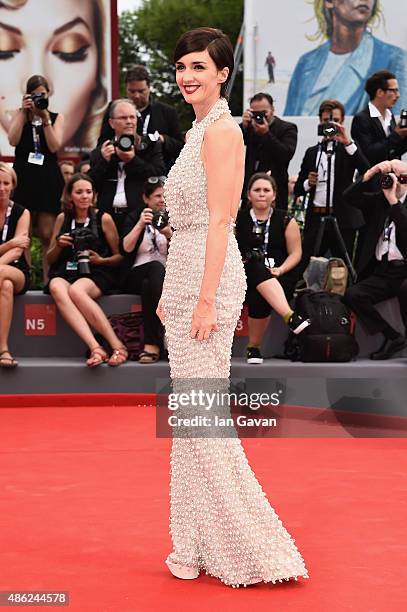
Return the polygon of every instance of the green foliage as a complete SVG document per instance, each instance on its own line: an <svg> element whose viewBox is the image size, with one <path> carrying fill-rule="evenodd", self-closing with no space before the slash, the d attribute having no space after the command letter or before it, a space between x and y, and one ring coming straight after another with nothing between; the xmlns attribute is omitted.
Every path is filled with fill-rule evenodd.
<svg viewBox="0 0 407 612"><path fill-rule="evenodd" d="M125 11L120 18L120 58L122 71L128 66L127 59L132 57L132 53L139 54L151 73L152 90L156 98L177 108L183 129L189 128L193 117L193 110L185 104L175 82L175 73L173 63L173 53L177 40L185 31L207 25L222 29L230 38L233 46L235 45L243 19L243 0L153 0L144 0L142 7L134 11ZM242 94L242 71L237 76L230 101L232 114L241 114Z"/></svg>
<svg viewBox="0 0 407 612"><path fill-rule="evenodd" d="M42 259L42 249L40 240L36 237L32 237L31 246L31 289L40 290L43 288L43 282Z"/></svg>

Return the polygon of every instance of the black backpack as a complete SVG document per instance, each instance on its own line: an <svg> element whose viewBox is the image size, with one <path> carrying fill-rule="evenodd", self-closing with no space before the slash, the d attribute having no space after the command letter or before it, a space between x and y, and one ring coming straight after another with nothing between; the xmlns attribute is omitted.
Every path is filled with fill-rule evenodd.
<svg viewBox="0 0 407 612"><path fill-rule="evenodd" d="M357 355L359 348L354 337L350 311L337 294L321 291L306 290L298 295L295 302L295 310L302 318L311 320L311 325L298 335L292 334L286 344L286 353L293 361L314 362L347 362Z"/></svg>

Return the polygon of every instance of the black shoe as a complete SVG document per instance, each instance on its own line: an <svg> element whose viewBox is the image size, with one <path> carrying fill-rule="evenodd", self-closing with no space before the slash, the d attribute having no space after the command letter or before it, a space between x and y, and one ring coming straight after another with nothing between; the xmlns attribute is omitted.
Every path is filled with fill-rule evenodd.
<svg viewBox="0 0 407 612"><path fill-rule="evenodd" d="M407 338L401 335L396 338L392 340L386 338L382 344L379 349L371 353L370 359L375 360L383 360L388 359L403 349L407 346Z"/></svg>
<svg viewBox="0 0 407 612"><path fill-rule="evenodd" d="M297 335L299 334L310 325L311 325L311 320L309 319L304 319L299 315L294 312L288 322L288 325L290 329L293 333Z"/></svg>
<svg viewBox="0 0 407 612"><path fill-rule="evenodd" d="M247 350L247 363L252 364L262 364L263 362L263 358L259 349L260 348L254 347L248 347Z"/></svg>

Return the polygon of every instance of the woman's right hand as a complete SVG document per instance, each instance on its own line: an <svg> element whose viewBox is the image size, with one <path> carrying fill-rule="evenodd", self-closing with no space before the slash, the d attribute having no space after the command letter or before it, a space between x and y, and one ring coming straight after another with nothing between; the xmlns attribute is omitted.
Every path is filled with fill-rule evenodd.
<svg viewBox="0 0 407 612"><path fill-rule="evenodd" d="M18 248L27 249L30 245L30 238L28 234L27 233L23 233L21 234L16 236L10 240L10 244L11 244L13 248Z"/></svg>
<svg viewBox="0 0 407 612"><path fill-rule="evenodd" d="M164 308L162 302L162 301L160 298L156 311L156 313L160 320L163 325L165 324L165 313Z"/></svg>
<svg viewBox="0 0 407 612"><path fill-rule="evenodd" d="M67 247L72 246L73 242L73 238L68 234L62 234L57 237L56 242L58 247L63 248Z"/></svg>
<svg viewBox="0 0 407 612"><path fill-rule="evenodd" d="M33 110L34 106L34 104L30 94L25 94L22 99L22 107L21 107L23 111Z"/></svg>
<svg viewBox="0 0 407 612"><path fill-rule="evenodd" d="M142 228L143 228L147 225L152 223L153 217L153 211L149 208L144 208L141 213L140 215L139 222Z"/></svg>

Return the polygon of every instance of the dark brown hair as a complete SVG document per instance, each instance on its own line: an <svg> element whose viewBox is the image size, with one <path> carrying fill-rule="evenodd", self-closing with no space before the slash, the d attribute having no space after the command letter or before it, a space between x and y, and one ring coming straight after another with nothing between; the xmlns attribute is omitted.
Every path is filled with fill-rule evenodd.
<svg viewBox="0 0 407 612"><path fill-rule="evenodd" d="M31 94L37 87L42 86L46 89L49 94L50 90L48 82L46 78L40 75L32 75L28 80L26 86L26 92L27 94Z"/></svg>
<svg viewBox="0 0 407 612"><path fill-rule="evenodd" d="M365 86L365 91L368 93L370 100L373 100L376 96L378 89L386 90L388 84L387 81L391 79L396 79L395 75L389 71L385 70L381 70L376 72L367 79Z"/></svg>
<svg viewBox="0 0 407 612"><path fill-rule="evenodd" d="M325 100L320 104L319 111L319 117L321 118L323 113L327 111L331 113L334 109L339 109L341 112L342 120L345 116L345 107L340 101L332 99L330 100Z"/></svg>
<svg viewBox="0 0 407 612"><path fill-rule="evenodd" d="M270 94L261 92L259 92L250 98L250 104L255 101L259 101L260 103L264 98L268 101L271 106L273 106L274 102L273 98Z"/></svg>
<svg viewBox="0 0 407 612"><path fill-rule="evenodd" d="M156 181L158 182L152 183L151 183L147 180L143 185L143 187L142 194L147 197L150 197L158 188L162 188L164 186L164 182L161 180Z"/></svg>
<svg viewBox="0 0 407 612"><path fill-rule="evenodd" d="M229 37L219 29L208 27L202 27L194 29L183 34L177 42L174 54L174 62L176 63L183 56L193 52L203 51L207 50L211 58L219 71L226 67L229 68L229 73L225 82L221 84L220 96L226 97L228 85L234 69L234 52Z"/></svg>
<svg viewBox="0 0 407 612"><path fill-rule="evenodd" d="M259 172L252 175L248 183L247 190L247 195L257 180L264 180L268 181L271 185L273 189L274 193L274 199L272 203L272 207L276 206L275 205L275 201L277 196L277 185L275 179L270 175L264 172ZM248 197L248 207L251 208L251 203Z"/></svg>
<svg viewBox="0 0 407 612"><path fill-rule="evenodd" d="M146 81L147 85L151 84L150 83L150 76L148 71L145 66L141 65L132 65L128 70L125 77L125 82L126 84L132 81Z"/></svg>
<svg viewBox="0 0 407 612"><path fill-rule="evenodd" d="M78 172L73 175L68 181L63 191L61 199L61 211L66 212L73 210L72 197L72 192L75 184L80 180L84 180L90 183L92 187L94 196L93 194L92 206L95 206L96 202L96 194L94 185L93 181L89 175L84 173Z"/></svg>

